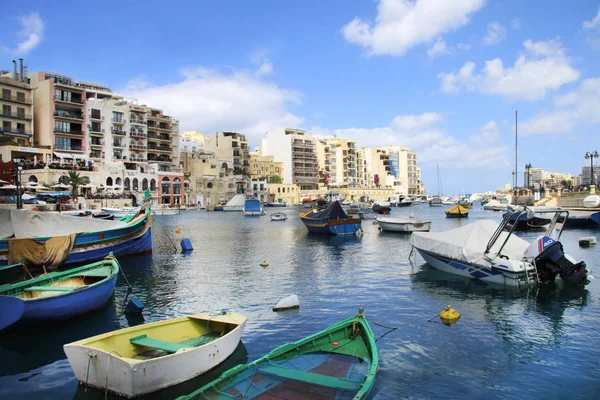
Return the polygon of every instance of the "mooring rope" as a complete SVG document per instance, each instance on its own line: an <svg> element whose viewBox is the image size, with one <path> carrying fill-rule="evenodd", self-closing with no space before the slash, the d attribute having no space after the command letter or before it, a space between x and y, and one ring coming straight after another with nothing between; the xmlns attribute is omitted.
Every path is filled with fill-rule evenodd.
<svg viewBox="0 0 600 400"><path fill-rule="evenodd" d="M87 391L89 375L89 369L91 361L92 358L96 356L90 352L88 352L88 362L86 374L85 387L84 391Z"/></svg>

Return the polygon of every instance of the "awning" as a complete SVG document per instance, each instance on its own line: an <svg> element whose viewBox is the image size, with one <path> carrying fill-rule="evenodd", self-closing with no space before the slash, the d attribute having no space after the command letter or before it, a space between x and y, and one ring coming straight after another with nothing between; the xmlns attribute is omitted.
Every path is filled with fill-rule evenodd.
<svg viewBox="0 0 600 400"><path fill-rule="evenodd" d="M56 152L53 152L54 155L59 158L64 159L72 159L75 157L71 154L67 153Z"/></svg>

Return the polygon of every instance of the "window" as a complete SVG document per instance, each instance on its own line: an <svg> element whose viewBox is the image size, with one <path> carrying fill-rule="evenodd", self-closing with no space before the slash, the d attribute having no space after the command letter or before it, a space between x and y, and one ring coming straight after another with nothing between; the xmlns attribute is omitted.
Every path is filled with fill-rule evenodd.
<svg viewBox="0 0 600 400"><path fill-rule="evenodd" d="M148 181L145 177L142 182L142 190L144 190L148 189Z"/></svg>
<svg viewBox="0 0 600 400"><path fill-rule="evenodd" d="M115 185L117 186L121 186L121 183L122 181L120 177L117 177L115 180Z"/></svg>
<svg viewBox="0 0 600 400"><path fill-rule="evenodd" d="M212 189L213 187L213 183L209 182L208 184L207 182L207 187L208 189Z"/></svg>
<svg viewBox="0 0 600 400"><path fill-rule="evenodd" d="M17 132L25 133L25 124L21 123L17 123Z"/></svg>
<svg viewBox="0 0 600 400"><path fill-rule="evenodd" d="M136 178L134 178L132 183L133 187L133 190L138 190L138 179Z"/></svg>
<svg viewBox="0 0 600 400"><path fill-rule="evenodd" d="M10 99L11 97L11 90L9 89L2 89L2 96L3 98Z"/></svg>
<svg viewBox="0 0 600 400"><path fill-rule="evenodd" d="M108 186L112 186L113 182L113 181L111 177L107 177L106 181L106 185Z"/></svg>
<svg viewBox="0 0 600 400"><path fill-rule="evenodd" d="M11 122L9 121L3 121L2 126L3 131L6 131L11 132L12 127L11 126Z"/></svg>
<svg viewBox="0 0 600 400"><path fill-rule="evenodd" d="M25 99L25 93L23 92L17 92L17 101L23 102L27 101Z"/></svg>
<svg viewBox="0 0 600 400"><path fill-rule="evenodd" d="M17 117L24 118L25 118L25 109L21 107L17 107Z"/></svg>
<svg viewBox="0 0 600 400"><path fill-rule="evenodd" d="M11 106L9 105L3 105L2 110L2 114L5 115L11 115Z"/></svg>
<svg viewBox="0 0 600 400"><path fill-rule="evenodd" d="M71 125L69 122L55 121L55 132L70 133L71 129Z"/></svg>
<svg viewBox="0 0 600 400"><path fill-rule="evenodd" d="M96 109L92 109L91 112L91 118L94 119L101 119L101 114L100 110Z"/></svg>
<svg viewBox="0 0 600 400"><path fill-rule="evenodd" d="M113 112L113 122L122 123L123 119L123 113Z"/></svg>
<svg viewBox="0 0 600 400"><path fill-rule="evenodd" d="M101 132L101 123L97 122L92 122L91 125L91 131L94 132Z"/></svg>

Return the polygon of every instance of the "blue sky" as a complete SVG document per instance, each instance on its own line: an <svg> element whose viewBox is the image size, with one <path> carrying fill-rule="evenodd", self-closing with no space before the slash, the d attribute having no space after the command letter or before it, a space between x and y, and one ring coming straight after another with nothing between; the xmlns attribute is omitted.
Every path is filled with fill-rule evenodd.
<svg viewBox="0 0 600 400"><path fill-rule="evenodd" d="M431 193L437 192L436 163L439 167L446 193L492 190L512 181L514 166L514 112L519 111L519 172L527 162L553 172L580 173L586 151L599 149L597 128L600 123L600 26L599 1L452 0L306 1L298 2L257 1L247 2L94 2L11 2L4 4L0 22L0 68L11 69L13 58L22 56L31 71L42 70L67 74L78 80L99 82L149 105L162 108L181 120L182 128L211 133L217 130L236 130L246 133L254 147L268 130L296 126L320 134L335 134L356 140L359 146L409 145L417 152L424 182Z"/></svg>

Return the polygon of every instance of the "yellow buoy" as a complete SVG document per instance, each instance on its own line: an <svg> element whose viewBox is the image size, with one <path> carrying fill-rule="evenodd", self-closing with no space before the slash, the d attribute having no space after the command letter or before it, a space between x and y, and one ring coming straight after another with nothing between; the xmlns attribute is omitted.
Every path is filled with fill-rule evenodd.
<svg viewBox="0 0 600 400"><path fill-rule="evenodd" d="M181 230L178 226L175 231L177 232L175 233L180 233L181 231Z"/></svg>
<svg viewBox="0 0 600 400"><path fill-rule="evenodd" d="M268 265L270 264L265 261L264 261L259 264L259 265L263 267L265 267L270 266Z"/></svg>
<svg viewBox="0 0 600 400"><path fill-rule="evenodd" d="M448 326L454 323L460 318L460 314L449 305L445 308L445 309L441 311L439 315L442 322Z"/></svg>

